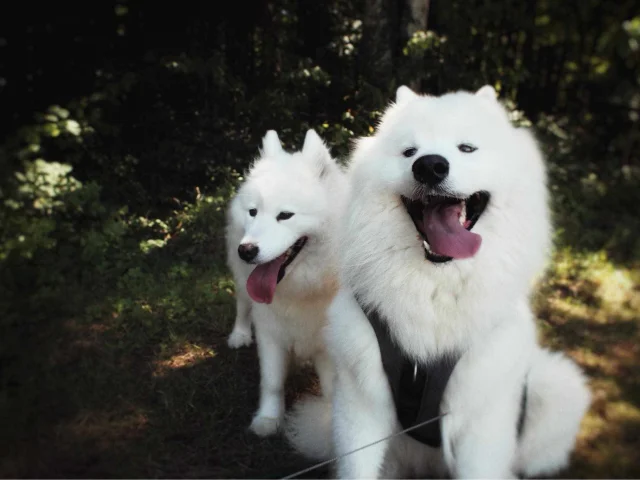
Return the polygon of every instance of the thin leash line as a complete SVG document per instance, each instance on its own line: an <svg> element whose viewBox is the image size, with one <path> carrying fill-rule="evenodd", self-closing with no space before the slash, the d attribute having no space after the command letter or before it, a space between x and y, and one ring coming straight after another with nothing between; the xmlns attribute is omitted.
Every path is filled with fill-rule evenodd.
<svg viewBox="0 0 640 480"><path fill-rule="evenodd" d="M406 433L438 420L446 416L449 413L445 413L438 416L422 422L373 442L365 445L353 450L324 461L284 477L281 480L293 479L300 475L304 474L336 461L382 442L389 440L395 437Z"/></svg>

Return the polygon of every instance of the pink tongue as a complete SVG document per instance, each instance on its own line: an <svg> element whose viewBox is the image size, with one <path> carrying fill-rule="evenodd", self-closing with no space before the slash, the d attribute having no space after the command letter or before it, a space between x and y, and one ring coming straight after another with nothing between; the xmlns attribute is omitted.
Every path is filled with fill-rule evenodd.
<svg viewBox="0 0 640 480"><path fill-rule="evenodd" d="M434 207L425 209L423 213L423 227L432 251L437 254L458 259L468 258L474 256L477 252L480 246L482 239L480 235L470 232L460 224L459 219L462 207L460 204L455 204L445 205L439 204Z"/></svg>
<svg viewBox="0 0 640 480"><path fill-rule="evenodd" d="M278 280L279 271L286 258L284 254L269 262L258 265L251 273L248 278L246 286L248 292L250 296L255 302L268 304L272 303Z"/></svg>

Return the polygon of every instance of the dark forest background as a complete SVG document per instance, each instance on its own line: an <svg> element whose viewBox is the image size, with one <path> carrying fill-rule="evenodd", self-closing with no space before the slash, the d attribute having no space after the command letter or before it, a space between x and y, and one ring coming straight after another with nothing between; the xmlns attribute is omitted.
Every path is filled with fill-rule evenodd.
<svg viewBox="0 0 640 480"><path fill-rule="evenodd" d="M375 0L251 0L240 2L98 0L91 2L18 2L0 8L0 476L65 477L278 477L305 465L279 438L259 440L245 431L257 399L257 363L253 349L229 352L224 342L234 316L233 283L224 265L223 216L225 205L268 129L276 129L288 149L300 148L305 130L315 128L345 162L351 138L371 133L379 116L401 83L431 95L494 84L516 123L534 128L547 156L556 228L554 261L535 301L544 342L571 354L591 376L595 399L567 477L638 477L640 441L640 214L640 9L636 1L550 0L507 1ZM315 385L304 370L292 380L290 399Z"/></svg>

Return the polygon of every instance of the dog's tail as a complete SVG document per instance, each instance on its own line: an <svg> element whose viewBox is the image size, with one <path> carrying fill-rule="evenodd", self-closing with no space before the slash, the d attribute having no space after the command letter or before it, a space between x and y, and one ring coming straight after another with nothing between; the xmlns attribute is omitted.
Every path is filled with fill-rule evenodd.
<svg viewBox="0 0 640 480"><path fill-rule="evenodd" d="M528 397L522 437L519 443L517 463L519 471L526 477L535 477L552 475L567 465L579 431L582 419L591 404L591 397L586 378L577 365L564 354L541 349L536 353L528 378Z"/></svg>
<svg viewBox="0 0 640 480"><path fill-rule="evenodd" d="M326 460L332 457L333 453L332 430L332 408L330 398L308 395L296 403L287 417L285 424L285 435L290 444L303 455L315 460Z"/></svg>

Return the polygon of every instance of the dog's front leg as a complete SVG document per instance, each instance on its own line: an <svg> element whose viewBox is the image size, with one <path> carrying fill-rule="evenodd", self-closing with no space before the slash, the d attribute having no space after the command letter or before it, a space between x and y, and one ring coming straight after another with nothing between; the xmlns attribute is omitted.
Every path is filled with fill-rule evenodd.
<svg viewBox="0 0 640 480"><path fill-rule="evenodd" d="M314 364L316 372L318 376L322 395L330 400L333 396L335 376L335 369L332 360L326 351L323 351L314 357Z"/></svg>
<svg viewBox="0 0 640 480"><path fill-rule="evenodd" d="M495 403L485 410L477 410L469 415L458 416L453 414L443 418L443 429L448 450L454 461L449 466L453 478L517 478L514 471L514 463L516 448L516 430L517 412L515 407L519 401L514 398L505 398L501 400L495 398Z"/></svg>
<svg viewBox="0 0 640 480"><path fill-rule="evenodd" d="M246 293L241 290L238 290L236 294L237 297L236 306L237 311L236 318L233 329L228 338L228 346L231 348L237 348L251 345L252 341L251 322L251 316L252 302ZM243 286L239 286L240 289L244 288Z"/></svg>
<svg viewBox="0 0 640 480"><path fill-rule="evenodd" d="M389 441L384 441L371 446L366 446L387 437L393 433L397 423L394 405L388 382L382 366L379 347L371 325L348 289L344 288L336 296L329 310L330 325L328 331L328 345L336 366L336 377L333 401L333 437L337 455L344 455L337 462L337 474L339 478L379 478Z"/></svg>
<svg viewBox="0 0 640 480"><path fill-rule="evenodd" d="M288 365L288 347L274 329L277 327L271 317L274 314L265 308L255 308L255 325L260 367L260 400L259 407L254 417L250 427L253 432L260 436L266 436L276 433L283 419L285 406L284 389Z"/></svg>
<svg viewBox="0 0 640 480"><path fill-rule="evenodd" d="M346 455L337 461L337 478L379 478L381 474L381 469L385 455L388 449L388 440L369 446L370 444L387 437L394 432L395 417L391 414L395 411L380 403L379 399L374 399L369 397L357 388L352 378L345 378L339 374L334 399L334 440L337 455ZM360 448L363 449L353 453L349 453Z"/></svg>
<svg viewBox="0 0 640 480"><path fill-rule="evenodd" d="M453 478L515 478L514 470L518 422L526 373L533 350L535 335L532 322L527 321L528 317L521 316L504 322L470 348L457 364L447 386L441 408L447 414L442 421L443 449L445 460Z"/></svg>

